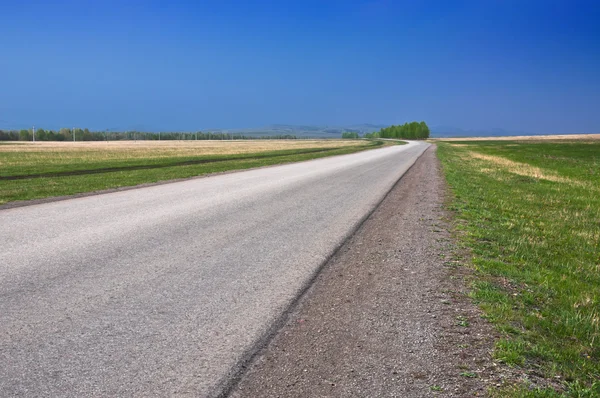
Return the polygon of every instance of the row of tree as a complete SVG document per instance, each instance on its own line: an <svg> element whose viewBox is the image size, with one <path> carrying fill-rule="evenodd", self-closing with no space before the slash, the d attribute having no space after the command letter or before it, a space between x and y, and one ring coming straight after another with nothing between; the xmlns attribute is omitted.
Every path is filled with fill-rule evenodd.
<svg viewBox="0 0 600 398"><path fill-rule="evenodd" d="M424 121L419 122L413 121L415 122L409 122L402 125L394 125L384 128L377 132L365 134L364 138L395 138L415 140L420 140L429 138L430 134L430 129Z"/></svg>
<svg viewBox="0 0 600 398"><path fill-rule="evenodd" d="M218 132L162 132L156 133L150 132L128 131L124 132L106 131L97 131L93 132L87 129L73 129L63 128L57 131L40 129L35 129L35 141L107 141L130 140L225 140L270 139L297 139L296 135L277 135L255 136L248 136L241 134ZM0 130L0 141L34 141L34 129L24 130Z"/></svg>
<svg viewBox="0 0 600 398"><path fill-rule="evenodd" d="M343 132L342 134L342 138L345 139L356 139L360 138L359 134L356 132Z"/></svg>

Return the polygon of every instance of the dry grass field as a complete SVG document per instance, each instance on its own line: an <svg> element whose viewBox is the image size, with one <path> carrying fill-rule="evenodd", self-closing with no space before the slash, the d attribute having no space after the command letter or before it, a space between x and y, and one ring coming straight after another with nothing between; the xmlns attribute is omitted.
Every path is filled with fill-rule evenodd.
<svg viewBox="0 0 600 398"><path fill-rule="evenodd" d="M218 154L245 153L266 150L274 150L300 148L354 146L364 142L352 140L231 140L171 141L102 141L98 142L92 141L64 142L53 141L39 142L4 142L0 144L0 152L15 150L22 151L39 150L39 149L59 151L93 151L97 150L116 151L130 150L135 151L152 151L159 150L181 152L190 152L201 149L205 154Z"/></svg>
<svg viewBox="0 0 600 398"><path fill-rule="evenodd" d="M127 141L93 142L9 142L0 144L0 166L5 170L13 166L37 163L49 165L54 164L77 162L90 162L147 159L182 158L211 155L234 155L286 150L294 150L318 148L343 148L364 145L364 141L344 140L255 140L251 141Z"/></svg>

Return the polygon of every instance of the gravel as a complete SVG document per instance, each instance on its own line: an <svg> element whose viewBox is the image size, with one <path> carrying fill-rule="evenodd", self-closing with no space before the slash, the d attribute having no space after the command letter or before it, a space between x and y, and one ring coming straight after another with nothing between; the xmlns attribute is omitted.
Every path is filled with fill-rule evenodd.
<svg viewBox="0 0 600 398"><path fill-rule="evenodd" d="M466 296L465 280L470 273L458 263L443 204L446 197L446 188L435 153L435 147L431 147L402 178L376 210L328 262L313 284L290 313L285 324L267 345L256 355L241 378L232 381L226 395L237 397L470 397L483 395L487 388L497 384L496 367L490 355L494 333L489 324L480 317L480 312Z"/></svg>

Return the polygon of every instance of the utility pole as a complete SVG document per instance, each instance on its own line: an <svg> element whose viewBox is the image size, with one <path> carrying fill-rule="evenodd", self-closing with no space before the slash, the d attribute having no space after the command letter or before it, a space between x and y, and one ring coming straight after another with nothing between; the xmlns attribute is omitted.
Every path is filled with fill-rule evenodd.
<svg viewBox="0 0 600 398"><path fill-rule="evenodd" d="M35 142L35 126L32 127L32 132L33 142Z"/></svg>
<svg viewBox="0 0 600 398"><path fill-rule="evenodd" d="M76 140L75 133L75 129L73 126L72 130L73 134L73 139L74 143Z"/></svg>

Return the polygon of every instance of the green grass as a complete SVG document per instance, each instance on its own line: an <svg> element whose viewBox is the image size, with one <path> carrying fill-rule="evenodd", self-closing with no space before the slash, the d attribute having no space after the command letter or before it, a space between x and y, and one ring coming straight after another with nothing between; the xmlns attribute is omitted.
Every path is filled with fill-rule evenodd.
<svg viewBox="0 0 600 398"><path fill-rule="evenodd" d="M466 141L438 143L438 154L453 196L451 208L456 213L459 242L470 251L474 274L472 296L480 305L486 316L501 333L494 352L496 359L530 374L541 375L547 382L536 385L520 381L496 393L500 396L525 397L600 397L600 142L548 142Z"/></svg>
<svg viewBox="0 0 600 398"><path fill-rule="evenodd" d="M335 155L348 154L385 145L382 141L362 141L354 144L337 147L330 142L317 143L315 147L274 150L255 152L229 153L221 147L214 153L206 155L199 152L197 156L187 147L165 149L161 148L144 147L142 151L126 150L84 149L52 150L39 149L17 150L0 153L0 204L21 200L28 200L67 195L196 176L212 173L301 161ZM244 143L235 143L238 149Z"/></svg>

